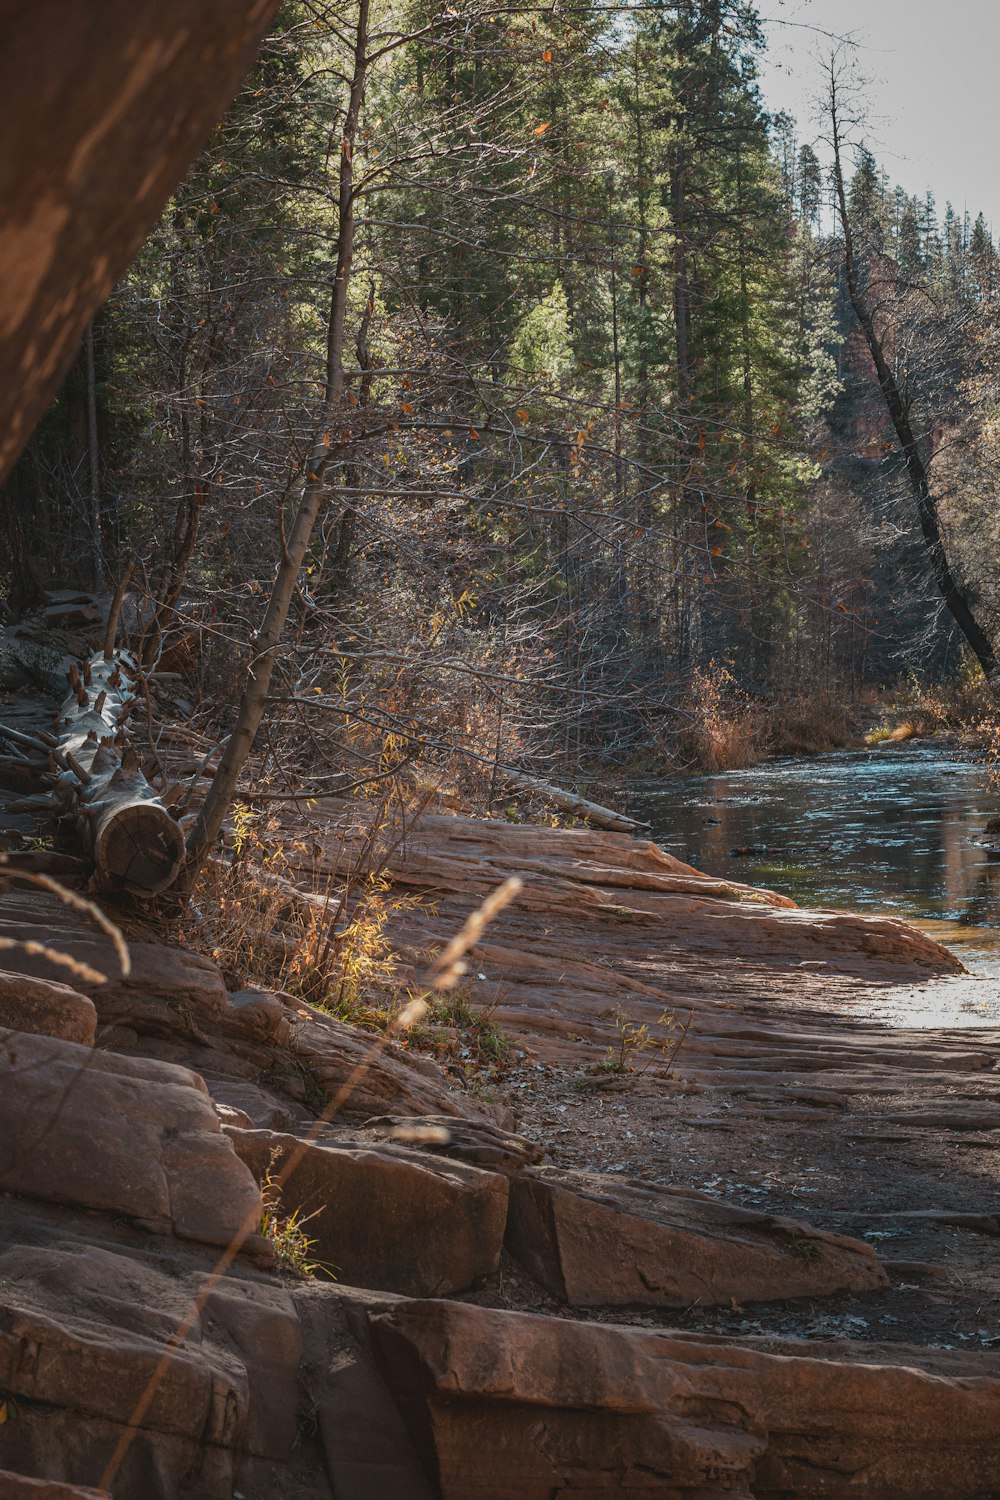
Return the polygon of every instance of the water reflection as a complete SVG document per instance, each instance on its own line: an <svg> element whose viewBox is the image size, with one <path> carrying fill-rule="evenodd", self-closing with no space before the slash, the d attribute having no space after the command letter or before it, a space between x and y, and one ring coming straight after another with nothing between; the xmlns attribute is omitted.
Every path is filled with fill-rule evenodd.
<svg viewBox="0 0 1000 1500"><path fill-rule="evenodd" d="M709 873L772 887L806 906L902 915L953 948L974 973L1000 978L1000 859L981 844L986 822L1000 811L1000 796L988 786L982 767L933 749L907 748L896 751L845 753L815 759L773 762L761 768L666 783L636 785L632 810L651 823L654 837L672 853Z"/></svg>

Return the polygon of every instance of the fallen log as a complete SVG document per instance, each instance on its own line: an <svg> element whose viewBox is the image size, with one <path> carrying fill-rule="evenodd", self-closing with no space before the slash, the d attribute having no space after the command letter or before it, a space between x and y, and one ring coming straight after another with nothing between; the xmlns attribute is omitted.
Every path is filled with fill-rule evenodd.
<svg viewBox="0 0 1000 1500"><path fill-rule="evenodd" d="M497 766L498 773L503 780L513 788L537 795L554 807L585 819L594 826L616 832L637 833L648 829L649 824L633 819L527 774L505 766Z"/></svg>
<svg viewBox="0 0 1000 1500"><path fill-rule="evenodd" d="M109 657L99 652L69 672L71 692L59 711L53 757L59 769L55 781L56 801L74 818L81 839L93 856L100 885L150 898L163 892L174 883L184 858L184 837L178 822L145 778L137 750L128 741L127 719L138 701L133 684L139 673L129 653L120 650Z"/></svg>

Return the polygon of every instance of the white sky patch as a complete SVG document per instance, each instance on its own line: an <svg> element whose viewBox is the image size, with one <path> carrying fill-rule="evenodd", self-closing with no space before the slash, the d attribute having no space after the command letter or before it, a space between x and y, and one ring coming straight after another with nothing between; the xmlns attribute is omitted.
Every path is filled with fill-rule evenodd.
<svg viewBox="0 0 1000 1500"><path fill-rule="evenodd" d="M822 66L833 44L823 31L854 38L857 70L869 81L867 143L894 183L921 197L929 189L935 193L940 216L950 200L957 212L984 212L996 235L1000 228L1000 112L996 84L1000 53L1000 3L996 0L758 0L770 47L761 64L761 92L769 110L790 112L798 122L800 140L814 142L822 128L817 122L817 101L823 90Z"/></svg>

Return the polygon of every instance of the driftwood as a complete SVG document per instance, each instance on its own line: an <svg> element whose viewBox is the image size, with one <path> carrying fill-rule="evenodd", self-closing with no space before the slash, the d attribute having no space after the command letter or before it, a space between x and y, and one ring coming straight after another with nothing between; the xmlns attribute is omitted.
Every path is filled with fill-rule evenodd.
<svg viewBox="0 0 1000 1500"><path fill-rule="evenodd" d="M100 882L107 887L150 897L165 891L175 881L184 858L184 840L181 828L144 776L138 752L128 741L128 718L138 701L133 684L138 674L127 651L93 655L80 669L74 665L70 672L70 694L59 712L55 742L50 751L59 769L55 782L55 799L74 817L82 840L93 856Z"/></svg>
<svg viewBox="0 0 1000 1500"><path fill-rule="evenodd" d="M554 807L585 819L594 826L611 831L637 834L650 826L529 775L505 766L500 766L497 771L504 781L513 788L536 795Z"/></svg>

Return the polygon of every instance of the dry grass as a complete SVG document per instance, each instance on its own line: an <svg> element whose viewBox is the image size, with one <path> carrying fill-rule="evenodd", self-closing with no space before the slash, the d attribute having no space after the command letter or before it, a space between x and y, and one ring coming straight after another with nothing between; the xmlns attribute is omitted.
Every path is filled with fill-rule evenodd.
<svg viewBox="0 0 1000 1500"><path fill-rule="evenodd" d="M300 892L292 882L305 845L282 845L277 822L242 805L236 809L232 823L232 857L208 865L178 937L219 964L230 987L283 990L361 1030L383 1037L398 1031L399 1016L417 999L427 1012L420 1026L407 1028L398 1041L405 1049L429 1054L450 1067L466 1086L479 1087L497 1077L507 1066L509 1046L494 1019L500 990L486 1006L472 1002L473 984L458 984L468 970L465 956L497 913L519 894L520 881L510 880L493 892L438 955L416 955L416 969L397 952L392 935L394 921L417 908L428 915L435 909L422 896L396 893L374 853L375 870L359 866L345 882ZM367 843L376 845L373 826Z"/></svg>
<svg viewBox="0 0 1000 1500"><path fill-rule="evenodd" d="M758 764L761 758L757 720L751 701L738 687L730 670L711 661L708 667L694 671L685 707L690 723L679 738L677 753L687 767L710 773L736 769Z"/></svg>
<svg viewBox="0 0 1000 1500"><path fill-rule="evenodd" d="M884 699L880 710L880 722L865 737L865 743L872 748L882 744L900 744L916 738L927 738L949 733L956 734L969 745L989 749L995 738L988 694L982 672L974 661L966 661L956 676L945 683L924 683L912 673L900 682Z"/></svg>
<svg viewBox="0 0 1000 1500"><path fill-rule="evenodd" d="M797 694L780 698L766 710L761 733L770 753L779 756L815 755L846 747L857 742L852 720L857 709L846 696L832 687L807 694Z"/></svg>
<svg viewBox="0 0 1000 1500"><path fill-rule="evenodd" d="M471 984L432 997L424 1023L409 1032L403 1043L404 1047L431 1055L460 1075L468 1086L478 1088L495 1081L508 1070L512 1054L511 1044L497 1023L496 1016L502 997L502 987L497 985L485 1004L480 1004Z"/></svg>
<svg viewBox="0 0 1000 1500"><path fill-rule="evenodd" d="M335 1280L332 1270L321 1262L312 1257L317 1242L306 1235L306 1225L320 1213L320 1208L305 1216L298 1209L286 1214L281 1209L281 1187L277 1173L277 1163L279 1154L276 1150L272 1155L268 1170L260 1184L262 1212L259 1233L272 1244L276 1270L303 1276L325 1275Z"/></svg>
<svg viewBox="0 0 1000 1500"><path fill-rule="evenodd" d="M753 767L769 756L813 755L850 745L856 741L851 723L855 709L848 696L833 687L810 693L783 694L770 701L755 700L739 688L731 671L714 663L695 672L685 706L690 723L679 739L678 754L682 769L714 773Z"/></svg>

